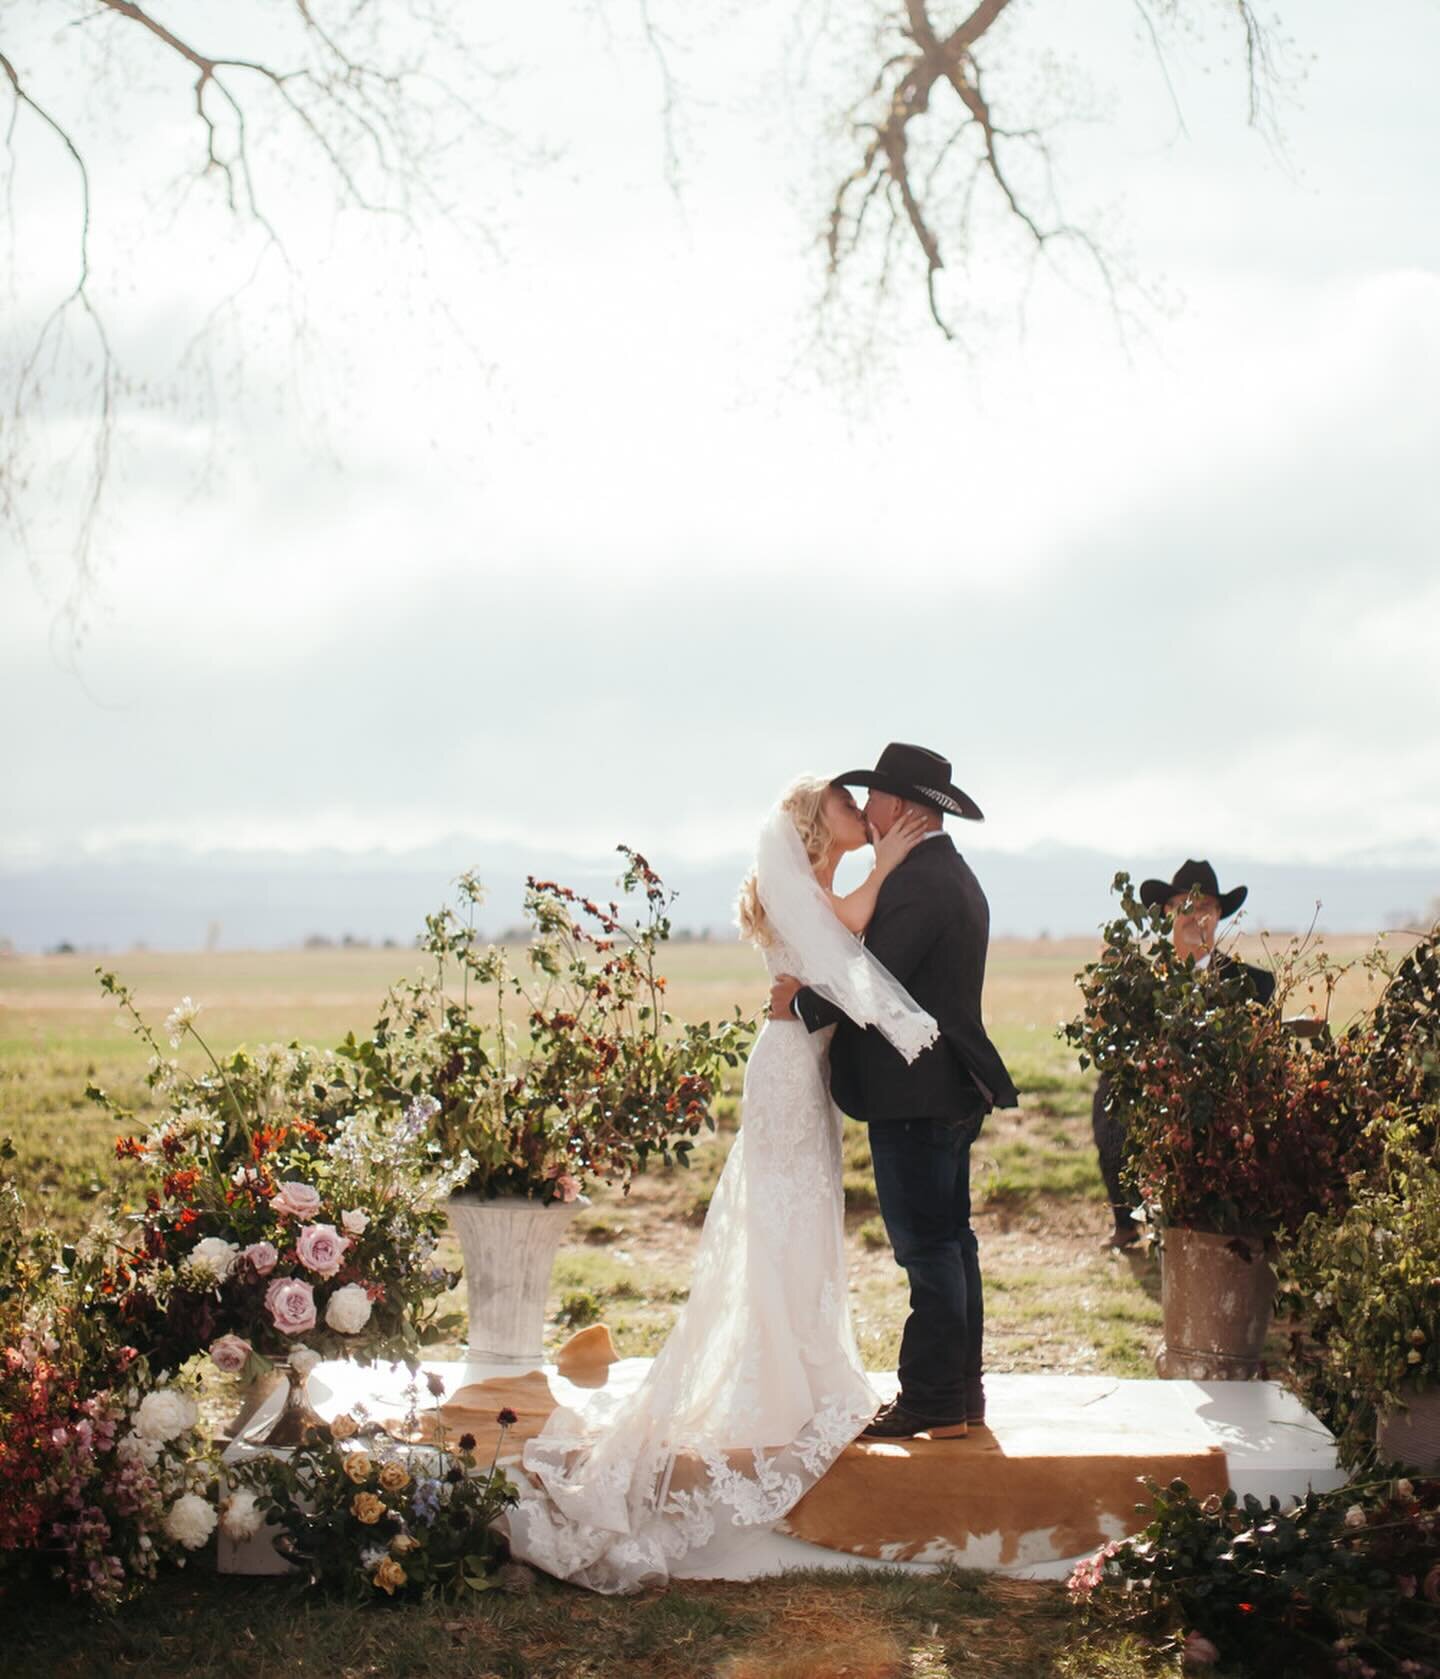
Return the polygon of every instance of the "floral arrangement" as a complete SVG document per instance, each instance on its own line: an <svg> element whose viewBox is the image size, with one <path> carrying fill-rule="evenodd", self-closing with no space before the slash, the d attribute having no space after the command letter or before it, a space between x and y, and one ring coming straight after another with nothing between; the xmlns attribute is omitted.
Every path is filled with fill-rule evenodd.
<svg viewBox="0 0 1440 1679"><path fill-rule="evenodd" d="M201 1078L190 1078L163 1057L125 987L111 974L102 974L103 989L116 996L156 1050L150 1080L169 1105L163 1121L146 1136L122 1135L115 1145L120 1162L133 1162L140 1177L129 1186L143 1205L125 1220L110 1263L94 1284L92 1304L159 1370L175 1370L201 1350L227 1375L259 1374L274 1360L316 1355L414 1360L438 1298L456 1279L432 1260L443 1225L443 1200L471 1168L464 1157L444 1167L427 1132L434 1104L421 1097L404 1107L358 1104L345 1081L332 1079L332 1058L298 1047L236 1053ZM210 1055L195 1023L199 1011L187 1000L168 1020L173 1048L191 1034Z"/></svg>
<svg viewBox="0 0 1440 1679"><path fill-rule="evenodd" d="M84 1313L77 1310L72 1276L87 1273L83 1257L62 1247L43 1229L28 1229L8 1166L14 1150L0 1143L0 1454L0 1602L37 1576L61 1580L77 1597L110 1608L148 1584L165 1558L180 1560L206 1545L217 1518L208 1494L211 1475L193 1395L181 1385L153 1385L144 1359L92 1335Z"/></svg>
<svg viewBox="0 0 1440 1679"><path fill-rule="evenodd" d="M1352 1185L1352 1203L1333 1216L1311 1215L1286 1253L1280 1308L1304 1329L1294 1338L1297 1366L1310 1391L1308 1396L1340 1438L1344 1459L1356 1462L1373 1448L1376 1413L1395 1408L1440 1380L1440 1174L1436 1170L1435 1143L1440 1111L1424 1109L1417 1124L1397 1124L1387 1133L1381 1162Z"/></svg>
<svg viewBox="0 0 1440 1679"><path fill-rule="evenodd" d="M1237 1235L1264 1235L1295 1228L1313 1211L1345 1203L1348 1177L1368 1159L1367 1131L1393 1099L1375 1079L1364 1026L1335 1037L1328 1026L1329 1000L1346 969L1305 941L1295 941L1277 957L1277 1000L1264 1008L1252 1001L1243 974L1179 958L1167 934L1165 913L1139 904L1124 873L1115 876L1122 913L1105 928L1105 953L1084 969L1079 982L1086 1006L1061 1032L1078 1049L1081 1067L1095 1066L1128 1122L1131 1178L1140 1197L1161 1223ZM1299 1036L1283 1015L1289 996L1323 993L1324 1007Z"/></svg>
<svg viewBox="0 0 1440 1679"><path fill-rule="evenodd" d="M457 1596L490 1588L501 1547L490 1525L516 1498L508 1480L496 1467L501 1443L517 1416L508 1409L499 1413L500 1434L489 1468L476 1467L474 1436L463 1434L453 1443L437 1415L429 1445L402 1444L364 1414L344 1413L327 1426L312 1429L290 1458L262 1457L234 1472L247 1480L228 1500L231 1519L259 1524L267 1516L282 1530L276 1547L307 1570L313 1582L338 1594L372 1600Z"/></svg>
<svg viewBox="0 0 1440 1679"><path fill-rule="evenodd" d="M575 1200L594 1179L624 1184L653 1157L685 1163L702 1128L715 1129L710 1108L726 1070L739 1067L755 1029L742 1015L721 1023L676 1023L664 1007L666 979L657 969L661 947L670 935L670 894L644 857L622 846L626 864L620 892L644 907L628 922L618 901L602 905L552 881L528 880L524 909L533 932L517 971L504 947L477 948L472 921L483 891L471 874L459 882L459 912L446 908L428 918L422 948L437 961L434 982L398 988L369 1040L348 1039L339 1052L352 1066L357 1100L401 1100L421 1094L434 1099L433 1137L444 1157L470 1157L467 1192L565 1202Z"/></svg>
<svg viewBox="0 0 1440 1679"><path fill-rule="evenodd" d="M1309 1495L1289 1509L1230 1492L1199 1501L1180 1480L1163 1489L1149 1481L1150 1504L1138 1507L1149 1520L1139 1535L1109 1545L1077 1568L1069 1581L1071 1599L1091 1628L1125 1627L1169 1639L1191 1670L1234 1661L1248 1671L1331 1674L1363 1679L1396 1673L1431 1679L1440 1674L1440 1481L1385 1479Z"/></svg>
<svg viewBox="0 0 1440 1679"><path fill-rule="evenodd" d="M182 1562L220 1532L243 1541L270 1516L315 1578L375 1600L485 1589L497 1547L489 1527L513 1496L503 1475L477 1466L470 1437L407 1445L357 1415L312 1431L291 1456L253 1459L216 1509L213 1463L183 1368L200 1354L224 1374L254 1378L282 1359L302 1375L322 1356L416 1360L440 1297L457 1279L434 1261L447 1198L458 1188L568 1202L596 1177L625 1183L654 1156L684 1163L727 1070L740 1066L754 1022L678 1025L666 1011L657 955L668 934L671 896L643 858L627 851L623 892L645 906L633 922L552 882L530 881L525 904L535 932L516 972L505 950L478 950L472 925L479 884L460 882L467 920L447 910L429 919L422 946L436 961L436 980L396 988L370 1038L328 1052L293 1044L215 1054L188 997L165 1020L168 1050L115 974L98 969L101 986L151 1051L147 1084L161 1118L146 1126L94 1083L86 1093L116 1120L119 1176L110 1219L73 1248L26 1224L0 1147L0 1597L40 1569L106 1607L142 1588L167 1558ZM198 1074L172 1052L199 1049Z"/></svg>

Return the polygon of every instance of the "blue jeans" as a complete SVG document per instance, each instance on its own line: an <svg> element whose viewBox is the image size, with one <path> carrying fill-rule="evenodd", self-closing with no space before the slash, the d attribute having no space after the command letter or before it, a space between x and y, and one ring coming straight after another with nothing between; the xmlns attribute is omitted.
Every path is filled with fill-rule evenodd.
<svg viewBox="0 0 1440 1679"><path fill-rule="evenodd" d="M879 1208L898 1264L908 1273L911 1311L904 1328L898 1368L901 1401L908 1410L934 1422L960 1421L979 1400L983 1365L983 1296L977 1241L971 1226L969 1154L984 1117L978 1105L973 1115L962 1117L875 1121L868 1128Z"/></svg>

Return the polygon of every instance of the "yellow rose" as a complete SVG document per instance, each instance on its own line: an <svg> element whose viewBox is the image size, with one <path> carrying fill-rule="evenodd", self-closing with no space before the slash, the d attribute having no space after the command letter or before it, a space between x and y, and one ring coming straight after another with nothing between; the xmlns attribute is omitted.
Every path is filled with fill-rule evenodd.
<svg viewBox="0 0 1440 1679"><path fill-rule="evenodd" d="M367 1454L362 1451L346 1454L344 1461L344 1472L355 1484L361 1484L368 1479L372 1471L372 1462Z"/></svg>
<svg viewBox="0 0 1440 1679"><path fill-rule="evenodd" d="M390 1548L393 1555L398 1556L407 1555L419 1547L419 1542L414 1536L402 1533L398 1535L391 1541Z"/></svg>
<svg viewBox="0 0 1440 1679"><path fill-rule="evenodd" d="M335 1440L343 1442L353 1437L358 1433L359 1425L355 1418L343 1412L331 1423L331 1431Z"/></svg>
<svg viewBox="0 0 1440 1679"><path fill-rule="evenodd" d="M390 1558L386 1558L381 1562L372 1578L374 1585L392 1596L396 1588L405 1584L407 1580L407 1575L399 1563Z"/></svg>
<svg viewBox="0 0 1440 1679"><path fill-rule="evenodd" d="M356 1494L350 1507L353 1515L361 1522L368 1525L375 1525L385 1511L385 1506L382 1500L373 1493L363 1491Z"/></svg>
<svg viewBox="0 0 1440 1679"><path fill-rule="evenodd" d="M390 1460L382 1466L379 1473L379 1483L384 1492L395 1493L401 1491L410 1483L410 1477L403 1463L398 1460Z"/></svg>

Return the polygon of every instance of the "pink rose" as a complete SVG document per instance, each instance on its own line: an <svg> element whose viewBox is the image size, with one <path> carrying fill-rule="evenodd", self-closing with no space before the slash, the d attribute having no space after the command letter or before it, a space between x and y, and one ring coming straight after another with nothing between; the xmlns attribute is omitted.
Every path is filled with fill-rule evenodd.
<svg viewBox="0 0 1440 1679"><path fill-rule="evenodd" d="M250 1244L242 1251L241 1259L247 1261L258 1277L265 1277L273 1271L278 1260L278 1252L274 1245L267 1241L261 1241Z"/></svg>
<svg viewBox="0 0 1440 1679"><path fill-rule="evenodd" d="M339 1269L344 1255L351 1244L348 1238L339 1234L333 1226L326 1224L313 1224L308 1226L297 1236L296 1249L300 1262L323 1278L333 1277Z"/></svg>
<svg viewBox="0 0 1440 1679"><path fill-rule="evenodd" d="M265 1305L277 1330L292 1336L306 1332L315 1326L317 1319L312 1287L307 1281L291 1278L276 1278L270 1284L265 1295Z"/></svg>
<svg viewBox="0 0 1440 1679"><path fill-rule="evenodd" d="M363 1210L351 1209L342 1212L341 1219L341 1227L352 1236L358 1236L364 1233L368 1225L369 1217Z"/></svg>
<svg viewBox="0 0 1440 1679"><path fill-rule="evenodd" d="M250 1344L242 1338L233 1334L226 1334L212 1343L209 1349L209 1355L217 1369L226 1374L237 1374L245 1367L252 1350Z"/></svg>
<svg viewBox="0 0 1440 1679"><path fill-rule="evenodd" d="M319 1192L311 1186L302 1182L282 1182L270 1202L271 1209L278 1214L287 1214L302 1222L313 1219L320 1210L321 1200Z"/></svg>

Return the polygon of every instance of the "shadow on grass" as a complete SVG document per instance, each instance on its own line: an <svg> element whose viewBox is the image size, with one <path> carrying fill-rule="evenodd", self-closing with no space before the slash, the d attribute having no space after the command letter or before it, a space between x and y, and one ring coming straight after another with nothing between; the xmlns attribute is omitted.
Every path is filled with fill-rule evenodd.
<svg viewBox="0 0 1440 1679"><path fill-rule="evenodd" d="M143 1601L109 1617L89 1616L64 1600L34 1596L0 1623L7 1641L6 1671L42 1679L107 1679L144 1674L147 1679L272 1679L299 1674L436 1679L654 1679L749 1678L820 1679L843 1670L856 1679L889 1679L900 1674L1015 1679L1054 1672L1070 1634L1068 1607L1061 1588L958 1572L812 1570L744 1584L688 1582L630 1598L604 1598L541 1578L523 1594L490 1593L463 1603L363 1607L321 1599L290 1582L212 1576L197 1563L186 1576L167 1578Z"/></svg>

